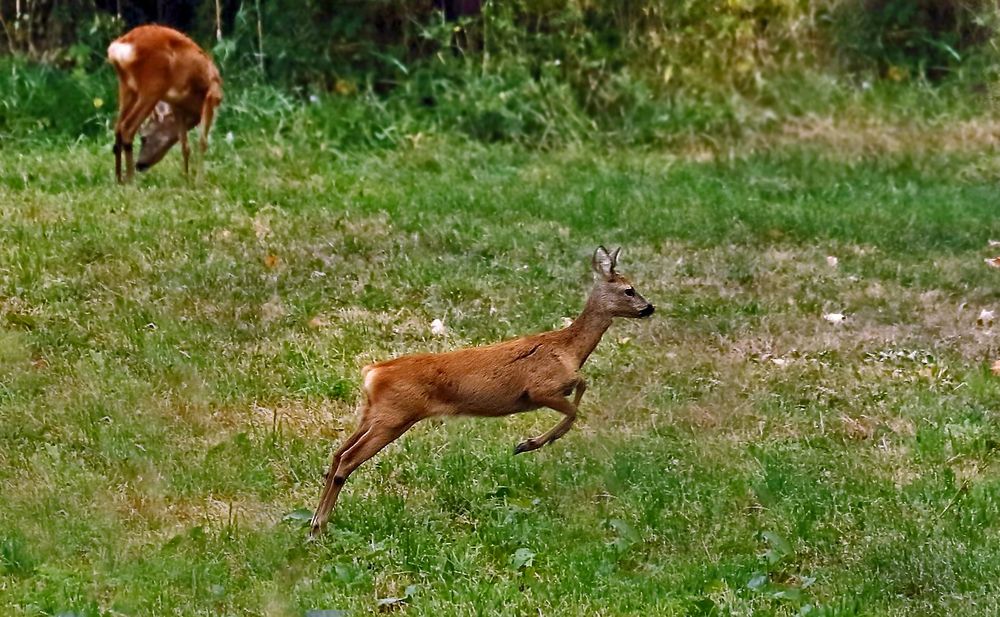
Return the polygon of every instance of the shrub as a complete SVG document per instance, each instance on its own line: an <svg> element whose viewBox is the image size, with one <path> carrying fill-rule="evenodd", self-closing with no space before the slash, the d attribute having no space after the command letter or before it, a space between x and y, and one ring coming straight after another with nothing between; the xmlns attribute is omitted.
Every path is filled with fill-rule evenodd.
<svg viewBox="0 0 1000 617"><path fill-rule="evenodd" d="M880 75L898 81L910 76L938 81L950 74L969 57L986 52L990 41L997 35L998 7L992 0L848 0L839 5L833 15L833 37L840 52L847 58L849 69L874 69Z"/></svg>
<svg viewBox="0 0 1000 617"><path fill-rule="evenodd" d="M0 144L4 138L24 138L41 132L75 137L81 135L95 135L108 130L109 111L113 112L116 104L113 72L109 70L90 72L79 70L67 71L14 58L0 58Z"/></svg>

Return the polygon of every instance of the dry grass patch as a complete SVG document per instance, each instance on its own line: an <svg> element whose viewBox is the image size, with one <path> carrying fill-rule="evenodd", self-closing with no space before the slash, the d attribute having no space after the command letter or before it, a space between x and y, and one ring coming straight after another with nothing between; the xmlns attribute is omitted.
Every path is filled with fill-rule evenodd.
<svg viewBox="0 0 1000 617"><path fill-rule="evenodd" d="M839 157L854 158L877 155L893 155L962 154L995 151L1000 144L1000 120L987 116L958 121L894 123L872 116L861 118L853 116L823 116L810 114L784 122L775 134L762 133L750 139L753 149L782 148L792 146L808 146L830 151Z"/></svg>

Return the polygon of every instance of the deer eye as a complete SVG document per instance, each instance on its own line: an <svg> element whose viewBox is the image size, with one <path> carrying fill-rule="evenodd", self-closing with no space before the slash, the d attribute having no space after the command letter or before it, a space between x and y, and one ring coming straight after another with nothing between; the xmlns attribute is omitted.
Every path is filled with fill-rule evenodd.
<svg viewBox="0 0 1000 617"><path fill-rule="evenodd" d="M631 297L635 296L635 292L634 288L627 288L624 292L625 295Z"/></svg>

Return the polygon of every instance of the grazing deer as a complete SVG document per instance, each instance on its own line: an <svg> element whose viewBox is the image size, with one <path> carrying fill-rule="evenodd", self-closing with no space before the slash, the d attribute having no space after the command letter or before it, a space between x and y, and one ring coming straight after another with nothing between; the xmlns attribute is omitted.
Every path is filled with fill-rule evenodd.
<svg viewBox="0 0 1000 617"><path fill-rule="evenodd" d="M207 148L207 139L216 108L222 100L221 77L214 63L202 49L184 34L170 28L156 25L146 25L137 27L111 43L107 51L109 61L115 69L119 85L119 112L115 127L115 169L117 182L123 183L121 157L124 151L126 162L126 181L131 181L136 167L133 162L133 138L146 119L151 118L142 131L143 140L138 163L139 172L157 163L177 141L181 141L185 174L188 173L190 151L187 140L187 131L201 123L200 149L203 156Z"/></svg>
<svg viewBox="0 0 1000 617"><path fill-rule="evenodd" d="M361 405L359 427L334 453L320 501L311 523L311 537L322 533L347 478L357 468L419 421L434 416L463 415L496 417L547 407L563 414L563 419L546 433L517 444L514 454L535 450L560 438L570 429L576 418L578 406L587 386L578 371L595 348L615 317L648 318L654 311L654 306L641 296L627 279L615 271L619 249L611 253L599 246L591 262L597 279L582 312L567 328L528 336L488 346L463 349L446 353L409 355L367 366L362 369L365 400ZM572 403L567 398L576 391Z"/></svg>

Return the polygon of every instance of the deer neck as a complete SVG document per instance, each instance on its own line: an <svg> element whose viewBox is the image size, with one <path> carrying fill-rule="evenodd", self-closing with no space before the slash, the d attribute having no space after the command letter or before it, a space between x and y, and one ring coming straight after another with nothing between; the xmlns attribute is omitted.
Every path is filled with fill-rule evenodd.
<svg viewBox="0 0 1000 617"><path fill-rule="evenodd" d="M601 340L603 335L612 323L612 317L598 307L596 298L591 296L582 312L565 331L568 335L567 345L571 353L577 358L578 366L582 366Z"/></svg>

